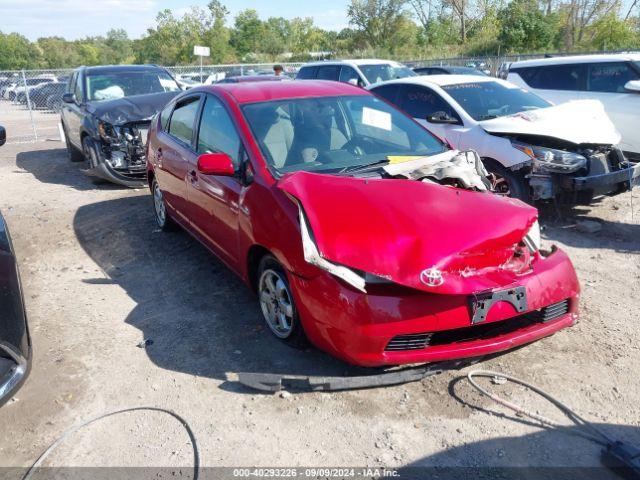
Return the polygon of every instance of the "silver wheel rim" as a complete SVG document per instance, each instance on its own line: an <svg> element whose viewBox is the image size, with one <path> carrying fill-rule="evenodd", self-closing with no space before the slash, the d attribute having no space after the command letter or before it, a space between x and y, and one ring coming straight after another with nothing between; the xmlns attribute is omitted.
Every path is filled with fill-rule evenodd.
<svg viewBox="0 0 640 480"><path fill-rule="evenodd" d="M262 274L259 281L259 296L261 309L264 317L271 331L279 338L287 338L291 333L293 328L294 310L292 298L286 283L281 274L276 271L271 269L267 269Z"/></svg>
<svg viewBox="0 0 640 480"><path fill-rule="evenodd" d="M157 183L155 183L154 186L153 199L154 197L154 206L156 214L156 218L158 223L160 227L164 226L166 219L166 214L164 202L162 193Z"/></svg>

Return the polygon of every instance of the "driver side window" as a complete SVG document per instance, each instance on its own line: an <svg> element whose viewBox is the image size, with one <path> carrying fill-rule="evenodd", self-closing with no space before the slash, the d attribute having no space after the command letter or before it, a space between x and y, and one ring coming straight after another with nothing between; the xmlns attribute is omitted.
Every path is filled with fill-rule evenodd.
<svg viewBox="0 0 640 480"><path fill-rule="evenodd" d="M241 140L230 117L223 104L217 98L208 95L202 112L201 120L198 134L197 151L199 154L220 152L228 154L236 170L238 169L240 161L241 146L242 146Z"/></svg>
<svg viewBox="0 0 640 480"><path fill-rule="evenodd" d="M439 95L430 89L425 87L414 85L405 85L400 106L404 110L410 115L417 119L424 120L428 117L438 112L445 112L447 115L460 121L459 117L450 105Z"/></svg>

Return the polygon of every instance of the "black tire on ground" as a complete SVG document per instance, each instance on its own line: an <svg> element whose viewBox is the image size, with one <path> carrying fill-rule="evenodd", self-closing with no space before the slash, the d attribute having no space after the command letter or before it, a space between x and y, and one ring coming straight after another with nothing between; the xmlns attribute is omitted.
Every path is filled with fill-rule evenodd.
<svg viewBox="0 0 640 480"><path fill-rule="evenodd" d="M154 217L159 228L163 231L167 232L176 230L178 226L173 220L167 212L166 205L163 194L156 179L154 177L151 187L152 198L154 203Z"/></svg>
<svg viewBox="0 0 640 480"><path fill-rule="evenodd" d="M492 186L497 194L519 199L529 204L533 204L530 188L524 174L507 169L497 162L490 159L482 159L491 181Z"/></svg>
<svg viewBox="0 0 640 480"><path fill-rule="evenodd" d="M291 289L285 269L281 265L272 255L267 254L260 260L257 279L257 286L258 300L267 326L274 335L286 344L293 347L301 349L308 347L309 343L303 328ZM268 319L267 307L263 303L263 294L269 297L269 292L265 288L268 276L273 275L280 281L277 284L280 289L284 289L281 293L287 296L286 304L291 306L291 315L289 319L291 326L288 331L276 331Z"/></svg>
<svg viewBox="0 0 640 480"><path fill-rule="evenodd" d="M63 122L63 130L65 137L65 143L69 158L71 162L80 162L84 160L84 157L81 151L74 146L70 143L68 133L66 127Z"/></svg>

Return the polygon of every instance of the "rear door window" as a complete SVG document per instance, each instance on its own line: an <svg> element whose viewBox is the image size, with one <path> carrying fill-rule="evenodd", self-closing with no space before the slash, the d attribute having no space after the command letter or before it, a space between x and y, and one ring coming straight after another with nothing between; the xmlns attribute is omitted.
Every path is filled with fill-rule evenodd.
<svg viewBox="0 0 640 480"><path fill-rule="evenodd" d="M356 70L349 66L342 66L341 69L339 79L340 82L347 83L354 80L359 83L361 83L360 77Z"/></svg>
<svg viewBox="0 0 640 480"><path fill-rule="evenodd" d="M638 79L639 75L633 70L629 64L622 62L606 62L601 63L591 64L588 66L589 72L587 79L587 90L592 92L625 93L625 85L628 81Z"/></svg>
<svg viewBox="0 0 640 480"><path fill-rule="evenodd" d="M532 88L552 90L575 91L582 91L585 89L586 65L582 64L566 64L564 65L553 65L512 69L511 71L520 75L523 80Z"/></svg>
<svg viewBox="0 0 640 480"><path fill-rule="evenodd" d="M324 80L338 81L339 75L340 66L336 65L331 65L329 66L323 66L318 69L317 79Z"/></svg>
<svg viewBox="0 0 640 480"><path fill-rule="evenodd" d="M296 77L298 79L312 79L316 78L318 67L312 66L308 67L302 67L299 71Z"/></svg>
<svg viewBox="0 0 640 480"><path fill-rule="evenodd" d="M171 116L168 132L171 136L183 143L190 146L192 143L194 127L196 118L200 103L200 97L191 97L178 103Z"/></svg>
<svg viewBox="0 0 640 480"><path fill-rule="evenodd" d="M453 118L460 120L458 115L448 103L438 94L429 88L416 85L405 85L401 97L400 107L413 117L423 120L437 112L444 112Z"/></svg>

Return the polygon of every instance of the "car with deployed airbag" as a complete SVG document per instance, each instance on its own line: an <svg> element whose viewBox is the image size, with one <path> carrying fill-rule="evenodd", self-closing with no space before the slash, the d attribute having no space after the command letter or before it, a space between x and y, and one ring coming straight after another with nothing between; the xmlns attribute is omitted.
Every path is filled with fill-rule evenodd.
<svg viewBox="0 0 640 480"><path fill-rule="evenodd" d="M156 222L163 231L180 226L205 245L256 292L265 323L275 336L292 345L310 343L354 365L375 366L430 362L482 356L529 343L573 325L578 319L579 285L570 259L559 249L542 250L536 209L518 200L493 194L483 164L473 151L455 151L402 112L363 89L348 84L310 80L303 82L258 82L197 87L174 98L151 123L147 148L148 176Z"/></svg>
<svg viewBox="0 0 640 480"><path fill-rule="evenodd" d="M74 70L67 85L66 93L62 96L61 123L70 160L76 162L84 162L84 172L95 179L100 179L134 188L146 185L146 169L145 146L150 119L182 89L168 71L155 65L84 66Z"/></svg>

